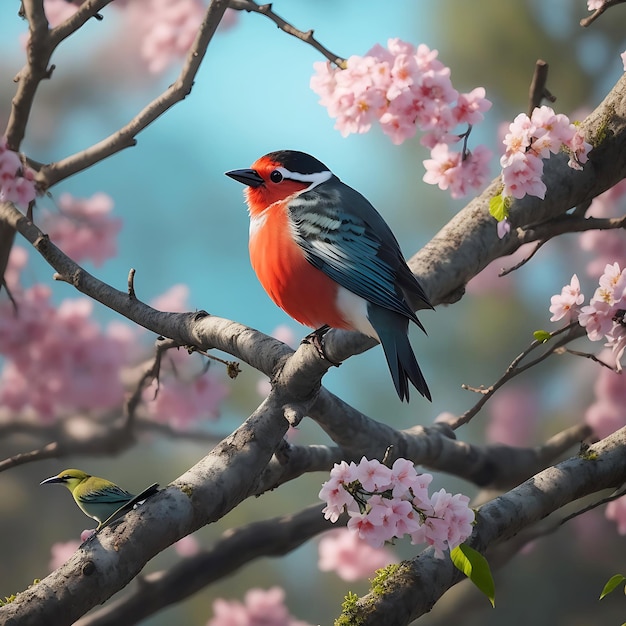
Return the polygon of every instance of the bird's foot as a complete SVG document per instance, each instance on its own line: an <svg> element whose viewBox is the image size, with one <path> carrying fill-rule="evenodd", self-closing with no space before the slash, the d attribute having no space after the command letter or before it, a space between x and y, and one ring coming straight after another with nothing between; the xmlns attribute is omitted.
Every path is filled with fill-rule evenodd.
<svg viewBox="0 0 626 626"><path fill-rule="evenodd" d="M324 325L303 338L302 343L307 343L313 345L316 349L321 358L329 362L334 366L338 367L342 364L331 359L330 359L326 353L324 343L325 334L332 328L330 326Z"/></svg>

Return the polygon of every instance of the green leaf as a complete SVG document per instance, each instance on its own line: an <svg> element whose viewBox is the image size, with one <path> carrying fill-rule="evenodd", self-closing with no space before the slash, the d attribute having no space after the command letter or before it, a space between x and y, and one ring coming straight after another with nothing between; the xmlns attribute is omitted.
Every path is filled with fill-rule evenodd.
<svg viewBox="0 0 626 626"><path fill-rule="evenodd" d="M620 574L615 574L617 575L612 576L605 585L599 598L600 600L613 591L622 583L626 582L626 577ZM626 594L626 588L625 591Z"/></svg>
<svg viewBox="0 0 626 626"><path fill-rule="evenodd" d="M551 337L551 333L547 331L543 330L536 330L538 331L534 331L533 335L536 341L543 343L547 342Z"/></svg>
<svg viewBox="0 0 626 626"><path fill-rule="evenodd" d="M495 607L495 586L491 572L487 561L482 554L465 544L461 544L450 551L450 556L455 567L465 574L481 592L485 594L490 601L493 607Z"/></svg>
<svg viewBox="0 0 626 626"><path fill-rule="evenodd" d="M508 217L510 211L508 211L510 202L507 198L503 197L500 193L496 196L492 197L489 203L489 211L492 216L499 222Z"/></svg>

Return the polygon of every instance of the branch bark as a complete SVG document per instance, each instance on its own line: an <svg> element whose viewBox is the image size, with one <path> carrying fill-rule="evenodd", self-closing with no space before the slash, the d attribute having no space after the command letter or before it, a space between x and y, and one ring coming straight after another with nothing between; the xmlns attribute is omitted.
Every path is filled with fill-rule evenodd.
<svg viewBox="0 0 626 626"><path fill-rule="evenodd" d="M482 506L478 511L475 529L468 543L484 554L487 548L494 549L519 532L530 527L567 504L587 495L609 488L615 488L626 482L626 428L623 428L590 448L584 455L571 458L534 476L520 486ZM436 559L433 550L429 548L410 561L404 563L386 582L385 589L361 598L349 616L353 623L376 626L383 622L388 626L404 626L430 610L445 591L464 578L454 566L449 558Z"/></svg>

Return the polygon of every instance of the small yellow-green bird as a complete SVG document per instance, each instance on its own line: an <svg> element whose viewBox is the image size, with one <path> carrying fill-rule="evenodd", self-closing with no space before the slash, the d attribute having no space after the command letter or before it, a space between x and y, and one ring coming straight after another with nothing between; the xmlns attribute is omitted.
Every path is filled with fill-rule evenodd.
<svg viewBox="0 0 626 626"><path fill-rule="evenodd" d="M107 522L111 521L129 510L137 503L144 500L158 490L158 484L153 484L138 495L134 495L121 488L109 480L90 475L83 471L76 469L67 469L54 476L43 480L40 484L50 484L57 483L65 485L71 493L76 503L85 514L99 522L96 531L100 530Z"/></svg>

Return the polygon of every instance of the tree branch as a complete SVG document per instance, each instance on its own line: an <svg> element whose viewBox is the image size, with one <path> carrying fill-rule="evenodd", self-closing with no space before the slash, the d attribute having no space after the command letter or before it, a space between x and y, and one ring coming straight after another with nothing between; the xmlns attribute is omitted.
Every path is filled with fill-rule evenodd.
<svg viewBox="0 0 626 626"><path fill-rule="evenodd" d="M485 552L487 546L492 549L569 503L587 495L620 485L626 481L626 427L590 447L585 455L571 458L536 475L518 487L482 506L477 513L477 523L468 543L481 552ZM390 626L400 626L408 624L431 609L445 591L463 579L463 575L453 566L449 558L437 559L430 547L413 559L402 564L398 570L388 578L384 588L360 598L349 617L363 626L380 624L382 619Z"/></svg>
<svg viewBox="0 0 626 626"><path fill-rule="evenodd" d="M547 88L548 64L544 61L540 59L536 61L535 69L529 90L529 101L528 116L530 117L535 108L540 107L544 99L552 102L556 102L556 97L551 94Z"/></svg>
<svg viewBox="0 0 626 626"><path fill-rule="evenodd" d="M45 190L62 180L85 169L106 158L124 149L135 145L137 135L164 113L187 96L191 91L195 77L211 40L228 5L228 0L211 0L200 29L188 53L183 67L177 79L167 90L148 105L126 125L105 139L82 151L59 161L42 167L36 177L37 184Z"/></svg>
<svg viewBox="0 0 626 626"><path fill-rule="evenodd" d="M626 1L626 0L605 0L603 4L590 15L580 20L580 25L583 27L588 27L596 20L607 10L612 7L622 3Z"/></svg>
<svg viewBox="0 0 626 626"><path fill-rule="evenodd" d="M22 626L39 625L43 623L61 626L72 624L89 610L123 588L139 574L146 562L170 545L201 527L219 519L254 492L261 472L266 465L289 427L283 416L282 401L280 394L270 394L269 398L232 434L215 447L207 456L163 490L150 498L139 508L130 512L115 526L106 528L93 538L82 544L78 551L61 567L43 580L18 595L14 601L0 608L0 622L8 623L14 618Z"/></svg>
<svg viewBox="0 0 626 626"><path fill-rule="evenodd" d="M267 17L274 22L279 29L288 34L310 45L319 52L332 63L341 68L345 68L345 59L336 55L326 48L313 36L314 32L312 29L305 32L297 29L292 25L273 12L271 3L260 5L251 0L230 0L230 8L237 10L258 13Z"/></svg>
<svg viewBox="0 0 626 626"><path fill-rule="evenodd" d="M320 533L342 525L342 520L334 525L324 518L321 512L323 505L317 504L308 507L297 513L273 518L226 531L211 549L184 560L169 570L152 573L142 578L134 592L79 620L74 626L114 626L135 624L170 605L181 601L208 585L229 575L256 559L266 556L277 557L288 553Z"/></svg>

